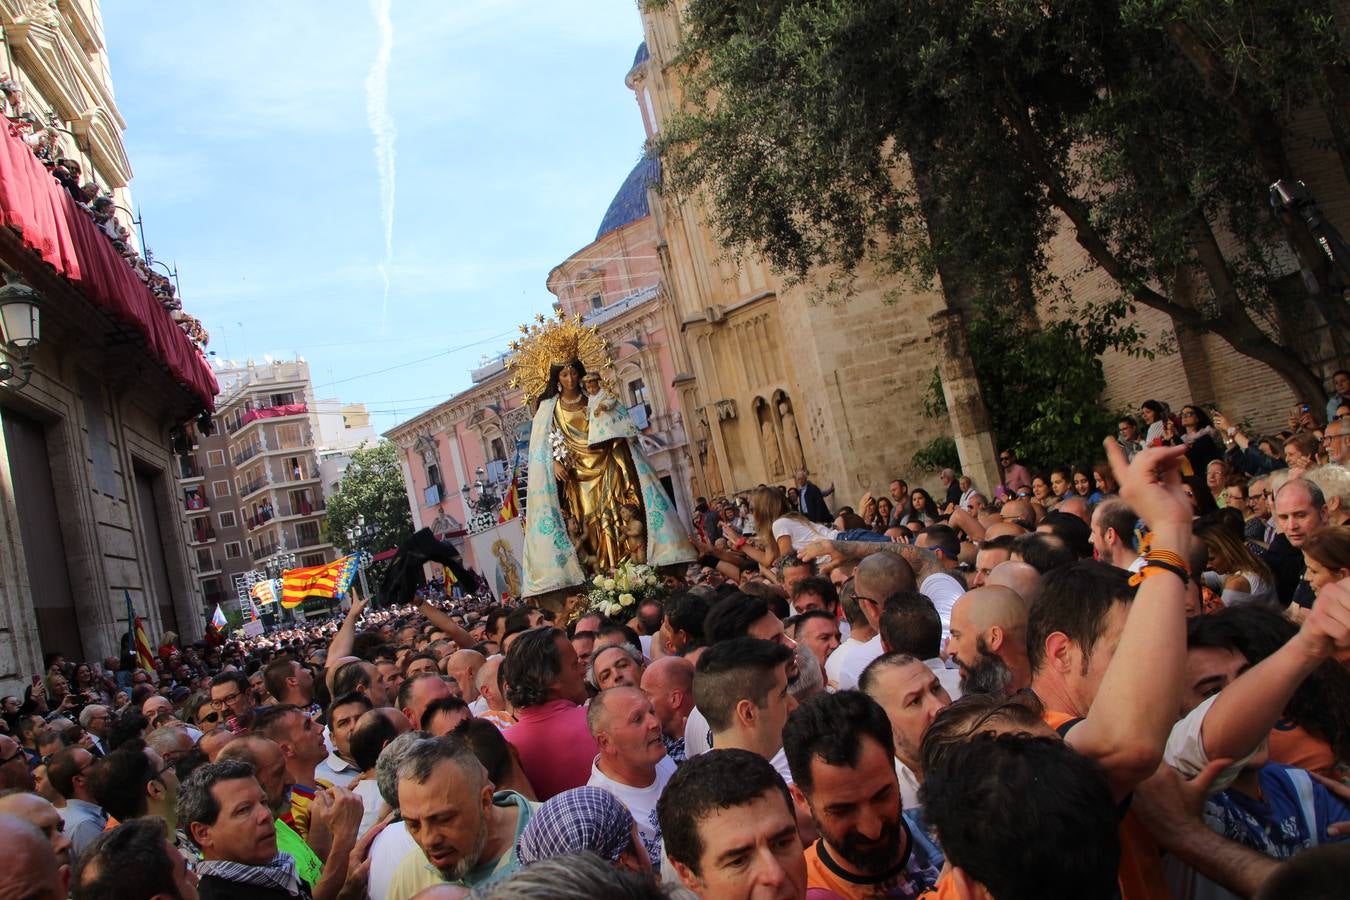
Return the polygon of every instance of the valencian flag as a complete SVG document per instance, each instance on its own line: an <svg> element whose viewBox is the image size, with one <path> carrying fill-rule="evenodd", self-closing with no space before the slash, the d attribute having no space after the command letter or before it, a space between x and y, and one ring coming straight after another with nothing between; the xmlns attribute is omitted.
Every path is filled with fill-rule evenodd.
<svg viewBox="0 0 1350 900"><path fill-rule="evenodd" d="M136 666L150 672L154 671L153 661L154 653L149 641L143 620L135 614L134 606L128 591L124 589L124 595L127 605L128 627L128 641L130 648L136 659Z"/></svg>
<svg viewBox="0 0 1350 900"><path fill-rule="evenodd" d="M362 553L349 555L323 565L288 570L283 573L281 605L286 608L294 608L308 597L315 596L337 600L344 597L356 572Z"/></svg>
<svg viewBox="0 0 1350 900"><path fill-rule="evenodd" d="M250 592L252 598L260 604L265 605L277 602L282 586L280 579L269 579L255 583Z"/></svg>
<svg viewBox="0 0 1350 900"><path fill-rule="evenodd" d="M519 516L519 500L517 478L513 477L504 499L498 519L498 523L504 523Z"/></svg>

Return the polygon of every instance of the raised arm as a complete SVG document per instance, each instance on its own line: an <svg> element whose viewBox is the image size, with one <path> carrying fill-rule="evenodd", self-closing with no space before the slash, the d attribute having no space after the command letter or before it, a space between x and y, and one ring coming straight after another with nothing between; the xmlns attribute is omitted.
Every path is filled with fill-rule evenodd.
<svg viewBox="0 0 1350 900"><path fill-rule="evenodd" d="M985 526L979 522L978 518L965 510L957 508L949 516L949 524L965 533L971 541L978 542L983 540L986 532Z"/></svg>
<svg viewBox="0 0 1350 900"><path fill-rule="evenodd" d="M914 571L917 583L921 584L928 576L944 572L941 561L933 551L906 543L885 541L812 541L797 554L803 560L821 560L820 567L822 572L828 572L846 560L859 560L874 553L883 552L898 555L905 559Z"/></svg>
<svg viewBox="0 0 1350 900"><path fill-rule="evenodd" d="M428 600L422 600L417 609L418 613L425 617L435 626L446 633L461 649L472 648L476 642L472 637L469 632L459 625L447 614L434 606Z"/></svg>
<svg viewBox="0 0 1350 900"><path fill-rule="evenodd" d="M325 668L329 672L337 667L338 661L351 656L354 644L356 625L368 603L369 599L364 597L353 601L342 624L331 641L327 652Z"/></svg>
<svg viewBox="0 0 1350 900"><path fill-rule="evenodd" d="M1077 751L1101 763L1118 795L1124 796L1138 783L1154 773L1162 759L1165 743L1179 713L1186 657L1185 582L1171 571L1155 568L1138 586L1118 643L1086 718L1067 733L1066 739ZM1145 449L1127 465L1122 451L1113 439L1103 442L1121 491L1120 495L1150 527L1152 552L1167 551L1188 560L1191 538L1191 507L1182 487L1178 463L1186 451L1184 445Z"/></svg>
<svg viewBox="0 0 1350 900"><path fill-rule="evenodd" d="M1297 634L1275 652L1236 679L1219 693L1201 725L1201 733L1206 755L1211 759L1226 757L1240 759L1251 753L1279 719L1299 685L1325 661L1332 658L1338 645L1344 643L1350 633L1350 589L1343 582L1330 584L1322 589L1313 608Z"/></svg>

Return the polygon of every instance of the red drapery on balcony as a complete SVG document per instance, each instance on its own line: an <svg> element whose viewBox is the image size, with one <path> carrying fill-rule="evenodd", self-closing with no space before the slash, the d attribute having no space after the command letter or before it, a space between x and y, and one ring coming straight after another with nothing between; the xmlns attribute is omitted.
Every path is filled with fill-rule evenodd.
<svg viewBox="0 0 1350 900"><path fill-rule="evenodd" d="M247 411L242 417L241 426L248 424L257 419L302 414L306 412L308 407L303 403L279 406L258 408Z"/></svg>
<svg viewBox="0 0 1350 900"><path fill-rule="evenodd" d="M77 206L10 126L0 138L0 209L4 224L20 232L23 242L74 284L88 300L137 330L145 339L147 352L167 367L172 376L196 396L205 409L214 410L214 398L219 389L213 373L201 354L86 213Z"/></svg>

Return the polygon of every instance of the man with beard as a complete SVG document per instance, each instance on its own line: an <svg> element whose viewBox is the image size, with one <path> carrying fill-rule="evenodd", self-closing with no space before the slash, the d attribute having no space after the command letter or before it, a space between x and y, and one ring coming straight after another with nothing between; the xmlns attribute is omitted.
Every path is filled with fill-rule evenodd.
<svg viewBox="0 0 1350 900"><path fill-rule="evenodd" d="M497 792L469 745L453 737L420 740L405 752L397 770L400 815L417 848L406 855L393 875L386 900L407 900L423 889L445 881L470 888L485 888L508 876L519 867L513 850L536 805L512 791Z"/></svg>
<svg viewBox="0 0 1350 900"><path fill-rule="evenodd" d="M926 731L938 714L952 703L952 699L933 672L926 664L912 656L899 653L888 653L870 664L860 680L860 690L879 705L890 723L895 758L894 767L899 783L903 810L920 808L919 791L923 776L921 765L921 742Z"/></svg>
<svg viewBox="0 0 1350 900"><path fill-rule="evenodd" d="M951 637L947 646L948 656L957 662L960 672L960 685L963 693L1010 694L1029 686L1031 679L1026 647L1027 604L1009 587L990 585L967 592L954 606L951 621Z"/></svg>
<svg viewBox="0 0 1350 900"><path fill-rule="evenodd" d="M806 850L808 887L847 900L870 898L916 898L936 884L942 857L917 828L912 830L902 814L900 791L893 763L892 727L880 705L858 690L813 696L792 714L784 731L785 749L795 782L789 788L798 804L808 806L820 838ZM918 669L927 669L915 660Z"/></svg>

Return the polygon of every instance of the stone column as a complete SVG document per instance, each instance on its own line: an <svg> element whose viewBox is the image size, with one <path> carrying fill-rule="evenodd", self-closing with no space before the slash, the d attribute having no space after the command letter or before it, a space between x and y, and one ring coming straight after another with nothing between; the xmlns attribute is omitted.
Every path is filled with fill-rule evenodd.
<svg viewBox="0 0 1350 900"><path fill-rule="evenodd" d="M967 342L965 324L960 312L949 308L933 314L929 317L930 328L936 340L941 381L949 418L963 473L970 477L976 489L992 500L994 491L1002 481L990 416L984 402Z"/></svg>

